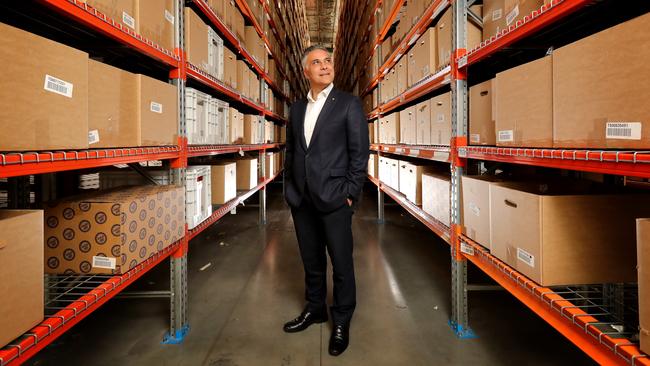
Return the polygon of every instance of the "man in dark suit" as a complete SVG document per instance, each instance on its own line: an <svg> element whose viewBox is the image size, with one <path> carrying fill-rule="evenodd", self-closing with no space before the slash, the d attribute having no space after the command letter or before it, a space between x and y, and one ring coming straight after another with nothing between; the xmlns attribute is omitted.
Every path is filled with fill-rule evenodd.
<svg viewBox="0 0 650 366"><path fill-rule="evenodd" d="M310 90L306 98L295 102L290 108L290 118L287 128L285 174L285 197L291 208L305 274L305 297L307 304L299 316L285 324L284 331L291 333L302 331L312 324L326 322L328 318L326 302L327 286L326 273L328 252L333 266L333 304L330 309L334 326L329 345L329 354L337 356L344 352L349 343L349 327L356 304L356 290L353 261L353 241L351 223L355 203L359 200L363 184L366 178L369 144L367 121L360 101L357 97L333 88L334 71L332 58L327 49L319 46L312 46L305 51L302 61L304 73L310 84Z"/></svg>

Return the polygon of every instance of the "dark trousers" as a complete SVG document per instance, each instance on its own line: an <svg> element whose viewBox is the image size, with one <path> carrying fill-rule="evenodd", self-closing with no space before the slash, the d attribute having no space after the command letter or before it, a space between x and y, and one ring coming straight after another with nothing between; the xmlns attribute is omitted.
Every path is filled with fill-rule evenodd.
<svg viewBox="0 0 650 366"><path fill-rule="evenodd" d="M351 223L353 211L347 204L332 212L324 213L317 211L311 202L307 191L299 208L292 208L292 214L305 272L305 298L307 302L307 309L317 313L326 311L327 279L327 259L326 250L330 257L333 269L333 306L329 309L335 325L349 325L356 305L356 290L353 261L353 241Z"/></svg>

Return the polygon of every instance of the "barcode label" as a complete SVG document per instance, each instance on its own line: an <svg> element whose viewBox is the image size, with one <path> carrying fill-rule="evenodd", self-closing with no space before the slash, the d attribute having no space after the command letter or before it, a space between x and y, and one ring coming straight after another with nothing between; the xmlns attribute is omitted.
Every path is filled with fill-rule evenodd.
<svg viewBox="0 0 650 366"><path fill-rule="evenodd" d="M122 22L126 25L134 29L135 29L136 24L135 23L135 18L132 17L132 16L125 12L123 12L122 17Z"/></svg>
<svg viewBox="0 0 650 366"><path fill-rule="evenodd" d="M498 141L501 142L513 142L514 140L514 131L512 130L503 130L498 132Z"/></svg>
<svg viewBox="0 0 650 366"><path fill-rule="evenodd" d="M641 140L642 133L642 123L638 122L615 122L613 123L606 123L606 139L620 139L637 140Z"/></svg>
<svg viewBox="0 0 650 366"><path fill-rule="evenodd" d="M93 256L93 261L92 266L93 268L114 269L116 268L116 259L114 258L105 257L101 256Z"/></svg>
<svg viewBox="0 0 650 366"><path fill-rule="evenodd" d="M480 134L470 134L470 142L473 143L480 143Z"/></svg>
<svg viewBox="0 0 650 366"><path fill-rule="evenodd" d="M502 18L503 14L502 9L497 9L492 12L492 21L496 21Z"/></svg>
<svg viewBox="0 0 650 366"><path fill-rule="evenodd" d="M517 248L517 256L519 260L520 260L531 267L535 268L535 257L526 251L520 248Z"/></svg>
<svg viewBox="0 0 650 366"><path fill-rule="evenodd" d="M474 249L472 246L464 242L461 242L460 245L460 249L462 253L473 256L475 254Z"/></svg>
<svg viewBox="0 0 650 366"><path fill-rule="evenodd" d="M88 143L89 145L97 143L101 140L99 138L99 134L98 130L92 130L88 132Z"/></svg>
<svg viewBox="0 0 650 366"><path fill-rule="evenodd" d="M46 74L44 84L44 89L51 92L68 97L68 98L72 98L73 92L73 84L57 78Z"/></svg>
<svg viewBox="0 0 650 366"><path fill-rule="evenodd" d="M476 216L480 216L480 209L475 203L471 202L469 204L469 208L472 213Z"/></svg>
<svg viewBox="0 0 650 366"><path fill-rule="evenodd" d="M162 114L163 112L163 108L162 104L155 102L152 101L150 104L150 109L152 112Z"/></svg>
<svg viewBox="0 0 650 366"><path fill-rule="evenodd" d="M165 19L172 24L174 24L174 15L172 13L165 9Z"/></svg>
<svg viewBox="0 0 650 366"><path fill-rule="evenodd" d="M506 24L509 25L516 19L519 14L519 8L517 4L512 11L506 16Z"/></svg>

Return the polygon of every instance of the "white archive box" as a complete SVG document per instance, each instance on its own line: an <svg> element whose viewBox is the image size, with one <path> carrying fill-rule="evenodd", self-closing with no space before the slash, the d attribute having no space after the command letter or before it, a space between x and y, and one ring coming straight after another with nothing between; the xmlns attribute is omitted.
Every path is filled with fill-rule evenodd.
<svg viewBox="0 0 650 366"><path fill-rule="evenodd" d="M208 50L208 63L209 73L211 74L219 80L224 81L224 43L222 38L210 27L208 34L209 39Z"/></svg>
<svg viewBox="0 0 650 366"><path fill-rule="evenodd" d="M189 229L192 229L211 216L212 212L211 185L211 166L188 166L186 170L186 220Z"/></svg>
<svg viewBox="0 0 650 366"><path fill-rule="evenodd" d="M190 88L186 88L185 96L186 104L186 126L187 130L188 144L210 144L208 137L209 133L209 128L216 124L216 110L211 102L211 96L195 89Z"/></svg>

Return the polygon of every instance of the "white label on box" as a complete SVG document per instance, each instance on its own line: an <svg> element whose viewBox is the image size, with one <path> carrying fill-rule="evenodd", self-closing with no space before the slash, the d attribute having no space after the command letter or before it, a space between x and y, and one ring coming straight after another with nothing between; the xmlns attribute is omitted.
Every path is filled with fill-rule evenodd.
<svg viewBox="0 0 650 366"><path fill-rule="evenodd" d="M475 143L480 143L480 134L470 134L470 142Z"/></svg>
<svg viewBox="0 0 650 366"><path fill-rule="evenodd" d="M469 204L470 211L476 216L480 216L480 209L475 203L471 202Z"/></svg>
<svg viewBox="0 0 650 366"><path fill-rule="evenodd" d="M509 25L514 21L519 14L519 8L517 4L512 11L506 16L506 24Z"/></svg>
<svg viewBox="0 0 650 366"><path fill-rule="evenodd" d="M641 140L642 124L641 122L607 122L606 125L606 139L618 139L637 140Z"/></svg>
<svg viewBox="0 0 650 366"><path fill-rule="evenodd" d="M517 248L517 256L519 260L520 260L531 267L535 268L535 257L526 251L520 248Z"/></svg>
<svg viewBox="0 0 650 366"><path fill-rule="evenodd" d="M116 258L112 258L100 256L93 256L92 266L93 268L114 269L116 268Z"/></svg>
<svg viewBox="0 0 650 366"><path fill-rule="evenodd" d="M47 74L45 74L44 89L51 92L71 98L73 94L73 84L57 78Z"/></svg>
<svg viewBox="0 0 650 366"><path fill-rule="evenodd" d="M514 140L514 131L512 130L503 130L498 132L498 141L501 142L513 142Z"/></svg>
<svg viewBox="0 0 650 366"><path fill-rule="evenodd" d="M150 109L152 112L162 114L163 112L163 108L162 104L155 102L152 101L150 105Z"/></svg>
<svg viewBox="0 0 650 366"><path fill-rule="evenodd" d="M165 19L172 24L174 24L174 15L166 9L165 10Z"/></svg>
<svg viewBox="0 0 650 366"><path fill-rule="evenodd" d="M134 29L135 29L136 24L135 23L135 18L132 17L132 16L125 12L123 12L122 16L122 20L124 24Z"/></svg>
<svg viewBox="0 0 650 366"><path fill-rule="evenodd" d="M97 143L101 140L99 138L99 134L98 130L92 130L88 132L88 143L89 145Z"/></svg>
<svg viewBox="0 0 650 366"><path fill-rule="evenodd" d="M492 21L496 21L502 18L502 9L497 9L493 11L492 16Z"/></svg>
<svg viewBox="0 0 650 366"><path fill-rule="evenodd" d="M460 245L460 251L465 254L473 256L475 254L474 249L472 246L464 242L461 242Z"/></svg>

